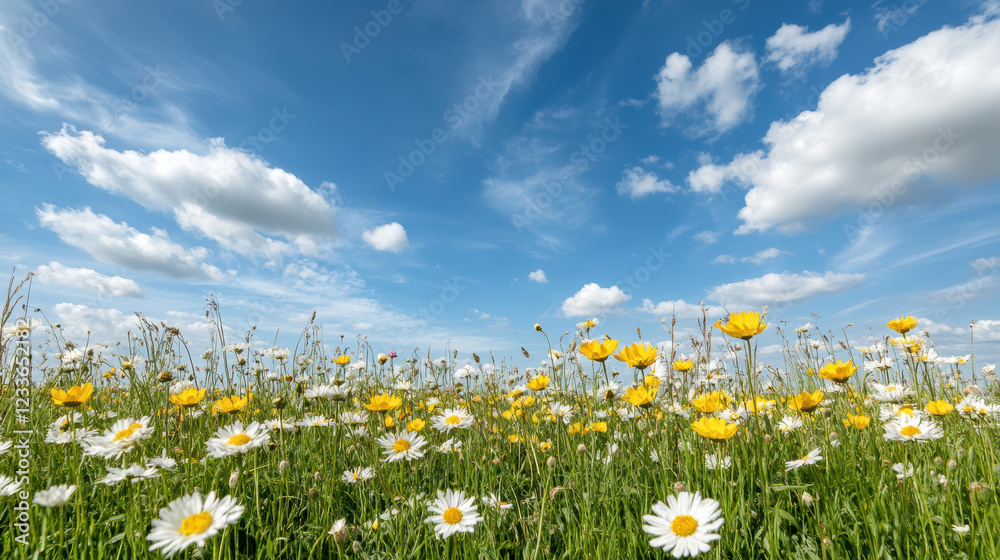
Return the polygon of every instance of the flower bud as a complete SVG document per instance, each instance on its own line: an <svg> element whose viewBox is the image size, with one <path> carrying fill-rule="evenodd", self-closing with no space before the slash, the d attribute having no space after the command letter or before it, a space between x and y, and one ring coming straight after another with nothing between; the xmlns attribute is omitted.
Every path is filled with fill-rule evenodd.
<svg viewBox="0 0 1000 560"><path fill-rule="evenodd" d="M239 477L239 473L235 471L232 471L229 478L228 484L230 488L235 488L237 485Z"/></svg>
<svg viewBox="0 0 1000 560"><path fill-rule="evenodd" d="M279 463L279 473L283 473L288 470L289 466L289 462L286 460L284 460Z"/></svg>
<svg viewBox="0 0 1000 560"><path fill-rule="evenodd" d="M556 460L554 456L549 456L547 460L546 461L547 466L551 468L555 466L556 462Z"/></svg>

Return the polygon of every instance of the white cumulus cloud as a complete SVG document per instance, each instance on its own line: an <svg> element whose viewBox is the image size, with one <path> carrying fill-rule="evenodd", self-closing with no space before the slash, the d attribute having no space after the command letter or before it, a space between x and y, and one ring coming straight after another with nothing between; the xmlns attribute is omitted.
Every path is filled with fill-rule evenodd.
<svg viewBox="0 0 1000 560"><path fill-rule="evenodd" d="M42 265L37 268L35 277L44 284L52 284L72 287L96 292L102 295L114 297L139 297L143 295L143 291L137 283L133 280L117 276L107 276L87 268L76 268L68 267L58 262L54 261L46 265Z"/></svg>
<svg viewBox="0 0 1000 560"><path fill-rule="evenodd" d="M618 193L623 196L627 195L633 200L649 195L659 193L669 193L676 192L677 188L665 179L661 179L653 172L645 170L637 165L626 169L621 180L617 183L616 188Z"/></svg>
<svg viewBox="0 0 1000 560"><path fill-rule="evenodd" d="M545 273L542 269L538 269L529 273L528 276L529 280L535 282L542 284L549 283Z"/></svg>
<svg viewBox="0 0 1000 560"><path fill-rule="evenodd" d="M597 283L589 283L582 288L574 295L564 301L562 305L562 313L568 317L588 317L613 315L632 297L616 286L612 286L608 288L601 288Z"/></svg>
<svg viewBox="0 0 1000 560"><path fill-rule="evenodd" d="M685 55L676 52L670 55L656 77L657 85L656 96L664 124L668 124L677 114L697 108L703 109L706 114L704 121L694 127L693 133L703 135L713 132L724 133L750 118L753 98L761 86L758 66L753 52L739 50L729 42L723 42L705 60L700 67L694 70L691 60Z"/></svg>
<svg viewBox="0 0 1000 560"><path fill-rule="evenodd" d="M763 140L768 149L739 155L726 165L706 164L689 174L688 183L693 191L717 193L726 181L750 188L738 217L743 221L737 234L774 229L785 232L798 231L817 219L826 218L852 208L866 210L858 215L858 228L871 212L885 213L892 206L953 185L982 185L1000 178L1000 134L1000 111L996 111L996 100L1000 98L1000 20L975 19L966 25L940 29L876 58L874 66L862 74L840 76L821 93L816 111L804 111L790 121L774 121Z"/></svg>
<svg viewBox="0 0 1000 560"><path fill-rule="evenodd" d="M792 24L783 24L774 35L767 39L765 60L774 63L783 74L802 74L815 65L827 65L837 58L837 50L850 29L850 17L842 25L831 24L815 32L808 32L806 27Z"/></svg>
<svg viewBox="0 0 1000 560"><path fill-rule="evenodd" d="M161 150L145 153L130 150L122 151L106 148L104 137L89 131L78 132L74 127L64 126L59 132L43 135L43 145L64 163L75 169L91 184L112 193L126 196L149 210L172 213L180 227L213 239L222 247L243 255L263 255L274 260L294 251L312 254L337 235L332 205L293 174L271 166L259 157L238 149L226 147L222 139L210 140L205 154L196 154L184 149L172 151Z"/></svg>
<svg viewBox="0 0 1000 560"><path fill-rule="evenodd" d="M118 223L106 215L94 213L89 207L82 210L58 209L51 205L45 205L35 211L42 226L54 232L66 243L84 250L100 261L137 270L154 271L175 278L196 278L208 280L219 280L224 276L219 269L204 262L209 255L208 250L202 247L188 249L170 239L166 232L153 227L153 235L140 232L125 222Z"/></svg>
<svg viewBox="0 0 1000 560"><path fill-rule="evenodd" d="M397 253L402 251L407 248L409 244L406 232L403 226L397 222L393 222L363 232L362 236L364 241L376 250Z"/></svg>
<svg viewBox="0 0 1000 560"><path fill-rule="evenodd" d="M845 292L862 284L866 278L863 274L836 273L831 271L821 274L805 271L801 274L787 273L772 273L756 278L716 286L709 291L709 298L729 306L744 306L761 307L765 305L779 308L793 306L820 296Z"/></svg>
<svg viewBox="0 0 1000 560"><path fill-rule="evenodd" d="M703 317L702 306L697 303L689 303L681 299L669 301L663 301L655 304L649 299L644 299L640 311L654 315L658 317L669 317L674 316L679 319L694 319ZM720 318L726 315L725 310L721 307L717 306L705 305L706 315L709 319Z"/></svg>

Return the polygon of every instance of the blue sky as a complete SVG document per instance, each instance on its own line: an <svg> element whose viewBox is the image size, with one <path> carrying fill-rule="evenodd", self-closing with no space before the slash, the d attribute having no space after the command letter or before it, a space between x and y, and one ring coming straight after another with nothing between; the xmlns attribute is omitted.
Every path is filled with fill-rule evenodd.
<svg viewBox="0 0 1000 560"><path fill-rule="evenodd" d="M919 316L943 355L968 353L969 322L976 319L977 354L994 362L1000 354L997 211L1000 207L1000 7L994 2L811 2L779 11L753 0L696 3L523 0L519 2L380 1L331 5L278 5L250 0L149 3L4 0L0 26L0 169L3 263L36 273L30 300L74 340L115 341L134 325L133 311L181 328L193 340L206 340L205 299L214 294L233 333L258 325L264 339L290 345L314 309L332 344L364 334L377 350L452 349L520 358L520 345L539 353L545 342L531 328L537 321L558 336L586 318L601 317L599 331L630 342L637 326L651 342L670 338L660 318L678 313L678 339L693 330L700 300L710 316L768 305L770 321L837 331L849 323L853 343L885 333L884 321L902 314ZM762 346L779 343L772 330Z"/></svg>

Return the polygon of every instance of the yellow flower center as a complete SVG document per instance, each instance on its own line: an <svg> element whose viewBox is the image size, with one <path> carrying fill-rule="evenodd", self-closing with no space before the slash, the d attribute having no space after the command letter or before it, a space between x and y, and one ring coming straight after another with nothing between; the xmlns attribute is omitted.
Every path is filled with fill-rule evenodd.
<svg viewBox="0 0 1000 560"><path fill-rule="evenodd" d="M360 478L358 474L354 473L352 473L352 480L359 480Z"/></svg>
<svg viewBox="0 0 1000 560"><path fill-rule="evenodd" d="M808 455L806 456L802 456L800 460L804 462L808 461L809 460L809 456Z"/></svg>
<svg viewBox="0 0 1000 560"><path fill-rule="evenodd" d="M237 446L241 446L246 444L251 441L252 438L250 436L240 433L242 434L237 434L231 437L227 442L230 445Z"/></svg>
<svg viewBox="0 0 1000 560"><path fill-rule="evenodd" d="M901 434L906 437L913 437L922 433L920 429L915 426L907 426L900 430Z"/></svg>
<svg viewBox="0 0 1000 560"><path fill-rule="evenodd" d="M409 441L405 439L399 439L393 444L392 448L398 453L402 453L409 450L412 447Z"/></svg>
<svg viewBox="0 0 1000 560"><path fill-rule="evenodd" d="M463 518L463 513L457 507L451 507L444 511L442 516L445 522L449 524L458 524Z"/></svg>
<svg viewBox="0 0 1000 560"><path fill-rule="evenodd" d="M460 422L460 418L456 415L451 415L445 419L445 423L451 425L457 424Z"/></svg>
<svg viewBox="0 0 1000 560"><path fill-rule="evenodd" d="M698 522L691 515L679 515L671 522L671 529L674 534L679 537L686 537L694 534L698 526Z"/></svg>
<svg viewBox="0 0 1000 560"><path fill-rule="evenodd" d="M133 435L134 432L143 427L141 423L133 423L127 428L118 432L112 440L116 442L129 437Z"/></svg>
<svg viewBox="0 0 1000 560"><path fill-rule="evenodd" d="M208 529L212 523L213 519L211 513L203 512L189 516L183 520L178 531L181 535L188 536L199 534Z"/></svg>
<svg viewBox="0 0 1000 560"><path fill-rule="evenodd" d="M897 417L902 415L904 414L913 416L913 409L910 407L903 407L898 410L898 411L896 415Z"/></svg>

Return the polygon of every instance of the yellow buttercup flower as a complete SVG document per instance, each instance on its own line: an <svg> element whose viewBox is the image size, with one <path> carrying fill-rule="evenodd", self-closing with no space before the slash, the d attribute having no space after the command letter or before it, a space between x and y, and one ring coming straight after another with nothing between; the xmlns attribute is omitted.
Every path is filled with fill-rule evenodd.
<svg viewBox="0 0 1000 560"><path fill-rule="evenodd" d="M657 392L655 388L648 390L644 385L637 388L630 387L627 389L623 399L637 407L648 408L652 405L652 402L655 398Z"/></svg>
<svg viewBox="0 0 1000 560"><path fill-rule="evenodd" d="M727 408L731 401L731 399L721 391L713 391L690 401L692 406L704 414L710 414Z"/></svg>
<svg viewBox="0 0 1000 560"><path fill-rule="evenodd" d="M672 365L672 368L677 371L681 372L685 372L689 371L694 368L695 364L694 361L685 359L675 361Z"/></svg>
<svg viewBox="0 0 1000 560"><path fill-rule="evenodd" d="M659 386L661 384L661 380L657 377L651 374L648 374L644 376L643 384L648 387L654 388Z"/></svg>
<svg viewBox="0 0 1000 560"><path fill-rule="evenodd" d="M845 363L838 359L836 363L827 363L819 370L819 376L823 378L840 384L844 383L857 371L857 367L850 361Z"/></svg>
<svg viewBox="0 0 1000 560"><path fill-rule="evenodd" d="M708 439L719 442L727 440L731 438L735 435L739 428L737 424L727 422L723 419L712 417L707 417L697 420L691 424L692 429L700 435Z"/></svg>
<svg viewBox="0 0 1000 560"><path fill-rule="evenodd" d="M868 426L871 420L868 416L848 414L846 418L842 419L843 424L848 428L853 427L858 430L862 430Z"/></svg>
<svg viewBox="0 0 1000 560"><path fill-rule="evenodd" d="M550 376L540 375L531 380L526 384L528 388L534 391L539 391L544 389L548 386L550 381Z"/></svg>
<svg viewBox="0 0 1000 560"><path fill-rule="evenodd" d="M351 356L346 354L343 354L334 359L334 362L340 365L344 365L349 363L351 360Z"/></svg>
<svg viewBox="0 0 1000 560"><path fill-rule="evenodd" d="M657 348L646 343L634 343L629 346L623 348L615 357L617 359L628 364L630 367L634 367L642 370L654 363L657 356Z"/></svg>
<svg viewBox="0 0 1000 560"><path fill-rule="evenodd" d="M554 444L550 441L546 441L539 444L539 449L543 452L547 452L552 449L553 445Z"/></svg>
<svg viewBox="0 0 1000 560"><path fill-rule="evenodd" d="M407 423L406 430L412 432L419 432L425 427L426 423L424 420L418 419L414 419Z"/></svg>
<svg viewBox="0 0 1000 560"><path fill-rule="evenodd" d="M517 434L510 434L512 435L508 435L508 440L512 443L518 443L520 440L520 436Z"/></svg>
<svg viewBox="0 0 1000 560"><path fill-rule="evenodd" d="M901 334L905 334L917 326L918 320L911 316L902 316L898 319L893 319L886 323L887 327Z"/></svg>
<svg viewBox="0 0 1000 560"><path fill-rule="evenodd" d="M594 361L603 362L614 353L618 346L620 340L610 339L594 340L581 343L579 350L584 356Z"/></svg>
<svg viewBox="0 0 1000 560"><path fill-rule="evenodd" d="M589 428L596 432L605 433L607 432L607 422L594 422Z"/></svg>
<svg viewBox="0 0 1000 560"><path fill-rule="evenodd" d="M946 401L942 400L929 402L925 406L925 410L932 415L937 416L945 416L954 411L955 407Z"/></svg>
<svg viewBox="0 0 1000 560"><path fill-rule="evenodd" d="M789 407L800 412L810 412L817 408L822 401L824 395L822 391L818 390L810 394L809 392L805 391L797 395L788 402Z"/></svg>
<svg viewBox="0 0 1000 560"><path fill-rule="evenodd" d="M385 393L380 395L373 395L365 406L368 410L379 412L386 412L402 406L402 399L389 393Z"/></svg>
<svg viewBox="0 0 1000 560"><path fill-rule="evenodd" d="M234 414L243 410L252 398L252 394L248 394L248 397L239 397L235 395L217 400L212 407L213 413Z"/></svg>
<svg viewBox="0 0 1000 560"><path fill-rule="evenodd" d="M200 390L192 387L184 390L180 394L170 395L169 402L178 406L186 408L195 406L203 400L206 394L207 389L203 388Z"/></svg>
<svg viewBox="0 0 1000 560"><path fill-rule="evenodd" d="M51 389L50 393L52 400L55 405L70 408L75 408L80 406L87 402L93 393L93 385L89 382L81 386L74 386L65 391L57 389Z"/></svg>
<svg viewBox="0 0 1000 560"><path fill-rule="evenodd" d="M567 432L571 435L575 434L579 432L583 429L582 423L581 422L577 422L573 424L568 428Z"/></svg>
<svg viewBox="0 0 1000 560"><path fill-rule="evenodd" d="M714 325L721 330L727 335L736 338L740 338L744 340L748 340L754 336L759 334L767 328L768 324L761 324L761 314L757 312L737 312L729 315L727 322L723 323L720 319Z"/></svg>

